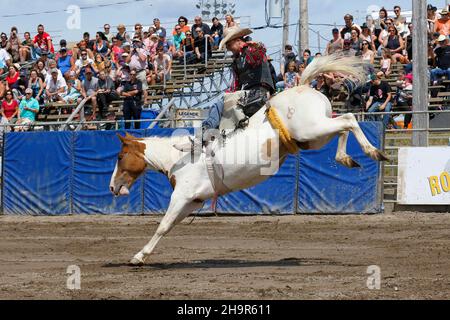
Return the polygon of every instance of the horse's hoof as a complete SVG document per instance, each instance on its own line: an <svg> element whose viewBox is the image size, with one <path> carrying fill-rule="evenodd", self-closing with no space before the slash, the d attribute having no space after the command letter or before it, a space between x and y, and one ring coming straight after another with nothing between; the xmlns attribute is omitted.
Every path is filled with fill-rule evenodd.
<svg viewBox="0 0 450 320"><path fill-rule="evenodd" d="M142 266L144 265L144 261L138 259L134 257L134 258L131 259L129 263L130 266Z"/></svg>
<svg viewBox="0 0 450 320"><path fill-rule="evenodd" d="M379 161L385 161L390 162L390 159L381 151L377 149L374 149L376 150L370 152L369 156L374 160Z"/></svg>
<svg viewBox="0 0 450 320"><path fill-rule="evenodd" d="M336 158L336 162L339 163L344 166L351 169L352 168L360 168L361 166L360 164L355 161L349 156L347 156L340 158Z"/></svg>

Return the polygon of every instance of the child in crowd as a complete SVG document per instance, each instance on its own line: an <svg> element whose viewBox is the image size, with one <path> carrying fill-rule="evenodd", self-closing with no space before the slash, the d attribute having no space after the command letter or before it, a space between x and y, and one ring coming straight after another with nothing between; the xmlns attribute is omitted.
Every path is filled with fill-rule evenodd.
<svg viewBox="0 0 450 320"><path fill-rule="evenodd" d="M289 89L299 85L300 79L295 61L291 61L288 65L287 71L284 76L285 91L287 89Z"/></svg>
<svg viewBox="0 0 450 320"><path fill-rule="evenodd" d="M389 49L383 49L382 52L382 58L380 64L381 66L380 73L386 77L388 77L391 73L391 69L392 57Z"/></svg>

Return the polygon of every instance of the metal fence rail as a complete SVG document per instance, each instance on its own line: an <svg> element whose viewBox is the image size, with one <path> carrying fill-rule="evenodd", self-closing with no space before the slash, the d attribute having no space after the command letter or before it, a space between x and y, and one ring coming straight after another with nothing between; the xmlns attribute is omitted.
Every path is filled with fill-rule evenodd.
<svg viewBox="0 0 450 320"><path fill-rule="evenodd" d="M428 146L448 146L450 143L450 121L446 127L440 128L430 128L429 121L426 129L385 129L384 150L390 161L389 163L383 163L383 183L384 203L396 205L397 199L398 151L401 147L408 147L412 146L412 136L413 132L426 131L429 133ZM151 123L150 129L157 124L169 127L173 126L175 119L167 117L165 112L161 112L157 119L151 119L131 120L127 121L123 120L85 121L49 122L37 122L32 124L32 128L37 131L49 131L74 130L79 127L83 130L87 125L100 127L108 125L110 130L118 130L123 123L132 123L136 122L143 123ZM406 114L449 114L450 110L432 110L416 112L410 111L366 113L354 113L359 120L363 119L367 120L367 116L381 116L387 114L391 115ZM18 124L8 124L6 125L0 125L0 137L2 143L6 130L19 126ZM0 146L1 164L0 173L0 183L3 183L3 176L1 168L3 168L3 143ZM202 120L205 118L181 118L175 120L186 121L195 121ZM170 107L174 105L173 99L163 111L167 111Z"/></svg>

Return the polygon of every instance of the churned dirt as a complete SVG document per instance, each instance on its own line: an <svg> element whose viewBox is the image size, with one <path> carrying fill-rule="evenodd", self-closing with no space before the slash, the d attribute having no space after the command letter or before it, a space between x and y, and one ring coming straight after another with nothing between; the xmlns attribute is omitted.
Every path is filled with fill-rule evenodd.
<svg viewBox="0 0 450 320"><path fill-rule="evenodd" d="M154 254L143 267L128 267L127 262L150 239L161 217L79 216L71 217L0 217L0 299L383 299L450 299L450 214L395 213L369 216L305 216L197 217L191 225L192 217L179 225L161 241ZM81 290L75 291L66 288L68 265L77 265L81 270ZM372 265L380 266L381 274L381 290L369 290L367 286L367 268Z"/></svg>

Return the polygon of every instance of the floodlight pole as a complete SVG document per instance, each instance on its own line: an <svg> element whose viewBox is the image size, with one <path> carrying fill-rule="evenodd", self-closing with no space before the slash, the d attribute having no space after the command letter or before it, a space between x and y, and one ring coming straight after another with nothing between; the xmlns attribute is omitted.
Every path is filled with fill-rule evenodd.
<svg viewBox="0 0 450 320"><path fill-rule="evenodd" d="M290 0L284 0L283 17L283 42L281 50L283 51L285 47L289 42L289 26L290 4Z"/></svg>
<svg viewBox="0 0 450 320"><path fill-rule="evenodd" d="M303 50L309 48L309 30L308 7L308 0L299 0L299 11L300 9L299 16L299 42L298 53L301 57Z"/></svg>
<svg viewBox="0 0 450 320"><path fill-rule="evenodd" d="M428 47L427 24L427 2L422 0L413 0L413 33L412 37L413 43L413 77L414 81L413 96L413 111L428 111L428 107L429 103L428 98ZM419 129L423 131L414 131L412 135L412 145L416 147L428 147L428 141L429 117L427 113L422 113L418 114L413 114L413 121L414 129Z"/></svg>

